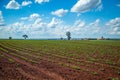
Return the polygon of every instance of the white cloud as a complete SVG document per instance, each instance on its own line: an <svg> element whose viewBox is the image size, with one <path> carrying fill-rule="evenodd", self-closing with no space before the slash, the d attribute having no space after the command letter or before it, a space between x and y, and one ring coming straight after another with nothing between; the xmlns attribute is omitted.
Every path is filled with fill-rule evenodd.
<svg viewBox="0 0 120 80"><path fill-rule="evenodd" d="M65 33L67 32L65 31L70 31L72 34L72 38L74 35L78 37L83 36L87 35L85 36L96 34L97 32L97 35L99 31L100 33L99 24L100 20L98 19L95 21L91 23L87 24L86 25L85 21L80 20L76 20L73 24L73 25L66 24L65 22L60 19L53 17L50 22L47 22L43 21L40 17L38 18L37 18L33 21L31 23L27 24L24 22L16 22L10 25L4 29L4 32L6 32L10 34L15 37L18 33L19 35L22 34L20 35L24 34L33 35L31 36L32 38L47 37L45 38L52 37L66 37Z"/></svg>
<svg viewBox="0 0 120 80"><path fill-rule="evenodd" d="M0 11L0 26L3 26L4 25L4 21L2 13L2 11Z"/></svg>
<svg viewBox="0 0 120 80"><path fill-rule="evenodd" d="M36 18L40 18L40 15L38 13L34 13L32 14L28 17L21 17L21 20L27 20L32 21L38 19Z"/></svg>
<svg viewBox="0 0 120 80"><path fill-rule="evenodd" d="M110 30L110 34L114 34L113 35L115 34L120 35L120 27L115 27Z"/></svg>
<svg viewBox="0 0 120 80"><path fill-rule="evenodd" d="M76 20L74 24L75 27L84 27L85 26L85 22L80 20Z"/></svg>
<svg viewBox="0 0 120 80"><path fill-rule="evenodd" d="M32 20L40 17L40 15L36 13L32 13L34 14L31 14L29 18L31 19L29 20Z"/></svg>
<svg viewBox="0 0 120 80"><path fill-rule="evenodd" d="M40 4L44 2L49 2L49 0L35 0L35 3L39 3Z"/></svg>
<svg viewBox="0 0 120 80"><path fill-rule="evenodd" d="M36 19L36 20L34 24L38 24L41 23L42 19L40 18Z"/></svg>
<svg viewBox="0 0 120 80"><path fill-rule="evenodd" d="M100 11L103 9L103 5L102 4L98 6L97 10Z"/></svg>
<svg viewBox="0 0 120 80"><path fill-rule="evenodd" d="M37 18L33 24L32 25L32 26L36 31L41 29L46 26L47 28L47 24L44 22L43 22L41 18Z"/></svg>
<svg viewBox="0 0 120 80"><path fill-rule="evenodd" d="M108 22L106 24L107 26L116 27L120 27L120 18L118 17L119 18L112 19Z"/></svg>
<svg viewBox="0 0 120 80"><path fill-rule="evenodd" d="M79 14L78 12L77 17L81 16L80 12Z"/></svg>
<svg viewBox="0 0 120 80"><path fill-rule="evenodd" d="M48 27L53 28L57 27L55 26L58 25L63 22L59 19L53 18L52 19L50 23L48 23Z"/></svg>
<svg viewBox="0 0 120 80"><path fill-rule="evenodd" d="M16 22L10 25L7 26L9 27L0 27L0 32L1 32L0 36L4 36L3 37L6 35L8 36L10 33L13 38L13 36L16 37L21 38L23 37L21 35L25 34L29 35L30 38L47 38L64 37L64 38L66 37L65 33L67 32L65 31L70 31L72 35L72 39L74 37L78 38L83 37L89 38L90 36L91 38L96 37L96 38L99 37L103 36L106 37L105 35L107 34L108 35L119 35L120 33L120 26L119 28L120 21L119 23L120 19L120 18L116 18L111 20L106 23L106 25L104 24L101 26L100 22L102 21L100 19L96 19L95 21L89 23L85 23L87 22L83 20L79 20L79 19L74 22L70 25L71 24L67 23L64 21L58 18L52 17L54 18L48 19L50 18L42 18L39 16L38 15L40 14L35 13L31 14L28 18L27 16L28 19L25 21ZM29 22L30 17L31 18L35 19L34 20ZM48 20L43 20L46 19Z"/></svg>
<svg viewBox="0 0 120 80"><path fill-rule="evenodd" d="M20 4L14 0L10 0L10 2L6 5L6 9L20 9Z"/></svg>
<svg viewBox="0 0 120 80"><path fill-rule="evenodd" d="M101 0L78 0L78 2L71 8L71 12L86 12L96 7L99 7L100 10L101 6L100 8L101 2Z"/></svg>
<svg viewBox="0 0 120 80"><path fill-rule="evenodd" d="M110 28L110 32L108 33L113 34L120 34L120 18L118 17L119 18L112 19L108 22L105 24Z"/></svg>
<svg viewBox="0 0 120 80"><path fill-rule="evenodd" d="M33 3L30 1L23 1L22 4L22 6L27 6Z"/></svg>
<svg viewBox="0 0 120 80"><path fill-rule="evenodd" d="M99 22L100 24L100 19L99 19L95 20L95 21L88 24L85 23L85 21L77 20L75 21L73 27L71 27L70 31L75 35L77 35L80 36L78 35L86 37L88 36L91 36L96 34L100 35L98 34L102 34L101 33L100 29L101 30L100 26Z"/></svg>
<svg viewBox="0 0 120 80"><path fill-rule="evenodd" d="M95 25L93 26L99 26L100 20L101 19L96 19L94 22L89 24L91 26Z"/></svg>
<svg viewBox="0 0 120 80"><path fill-rule="evenodd" d="M117 4L118 7L120 7L120 4Z"/></svg>
<svg viewBox="0 0 120 80"><path fill-rule="evenodd" d="M53 12L50 13L53 15L57 15L55 16L61 17L67 13L68 11L69 10L60 9L58 10L57 10Z"/></svg>
<svg viewBox="0 0 120 80"><path fill-rule="evenodd" d="M27 20L29 18L27 17L21 17L21 20Z"/></svg>
<svg viewBox="0 0 120 80"><path fill-rule="evenodd" d="M19 9L23 6L27 6L33 3L30 1L23 1L22 4L20 4L15 0L10 0L9 3L4 7L7 9Z"/></svg>

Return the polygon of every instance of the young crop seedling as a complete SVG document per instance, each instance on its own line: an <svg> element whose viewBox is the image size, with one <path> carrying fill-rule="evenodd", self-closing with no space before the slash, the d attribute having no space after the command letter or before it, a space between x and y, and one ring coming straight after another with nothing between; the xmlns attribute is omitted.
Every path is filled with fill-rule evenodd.
<svg viewBox="0 0 120 80"><path fill-rule="evenodd" d="M116 74L120 75L120 71L116 71Z"/></svg>
<svg viewBox="0 0 120 80"><path fill-rule="evenodd" d="M38 62L34 60L30 60L28 61L36 64L38 64Z"/></svg>
<svg viewBox="0 0 120 80"><path fill-rule="evenodd" d="M113 64L113 62L109 60L105 60L107 61L104 63L109 64L111 64L109 65Z"/></svg>
<svg viewBox="0 0 120 80"><path fill-rule="evenodd" d="M20 67L20 64L18 63L17 62L16 67Z"/></svg>
<svg viewBox="0 0 120 80"><path fill-rule="evenodd" d="M68 63L71 63L73 61L71 60L67 60Z"/></svg>
<svg viewBox="0 0 120 80"><path fill-rule="evenodd" d="M113 78L110 80L120 80L117 78Z"/></svg>
<svg viewBox="0 0 120 80"><path fill-rule="evenodd" d="M98 73L96 72L91 73L94 75L98 75Z"/></svg>
<svg viewBox="0 0 120 80"><path fill-rule="evenodd" d="M71 66L71 68L78 70L80 70L80 67L76 66Z"/></svg>
<svg viewBox="0 0 120 80"><path fill-rule="evenodd" d="M61 64L63 66L68 67L70 65L63 63L58 63Z"/></svg>
<svg viewBox="0 0 120 80"><path fill-rule="evenodd" d="M1 50L5 52L9 52L9 51L5 49L0 47Z"/></svg>
<svg viewBox="0 0 120 80"><path fill-rule="evenodd" d="M103 68L99 69L102 71L105 71L105 69Z"/></svg>
<svg viewBox="0 0 120 80"><path fill-rule="evenodd" d="M7 59L12 63L13 63L15 62L16 61L10 58Z"/></svg>

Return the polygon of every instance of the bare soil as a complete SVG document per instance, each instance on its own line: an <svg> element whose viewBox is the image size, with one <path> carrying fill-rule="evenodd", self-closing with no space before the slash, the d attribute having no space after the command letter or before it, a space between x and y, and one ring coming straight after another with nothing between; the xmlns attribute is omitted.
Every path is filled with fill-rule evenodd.
<svg viewBox="0 0 120 80"><path fill-rule="evenodd" d="M38 53L30 50L28 50L16 51L10 49L1 45L0 46L0 47L8 51L9 52L2 51L4 50L0 50L0 54L6 56L7 58L3 58L5 57L0 56L0 80L111 80L115 79L115 78L119 80L120 78L120 74L119 65L112 65L106 64L103 62L90 62L87 60L82 58L78 59L74 59L65 57L58 57L61 59L57 59L59 58L55 56L51 57L48 56L49 53L45 53L47 54L42 56L35 54ZM9 53L17 54L17 55L26 57L28 59L34 60L38 62L39 63L34 63L27 61L24 60L17 56L11 54ZM70 67L72 66L79 66L80 68L81 69L77 69ZM16 61L11 63L8 59L6 59L8 58L13 59L14 61ZM23 53L25 52L29 51L27 52L34 55L32 56ZM74 62L68 62L68 61L66 61L70 59ZM77 64L77 62L81 63L82 64ZM34 57L37 56L38 56L38 58ZM40 57L42 58L39 58ZM59 64L60 63L62 64ZM65 64L67 65L64 65Z"/></svg>

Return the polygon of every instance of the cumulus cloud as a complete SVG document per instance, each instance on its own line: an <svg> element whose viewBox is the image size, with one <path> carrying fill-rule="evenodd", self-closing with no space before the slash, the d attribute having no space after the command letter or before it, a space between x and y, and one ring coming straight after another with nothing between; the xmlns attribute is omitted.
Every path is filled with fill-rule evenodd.
<svg viewBox="0 0 120 80"><path fill-rule="evenodd" d="M57 25L61 23L62 21L59 19L57 19L53 17L50 23L48 23L48 27L55 28L56 26Z"/></svg>
<svg viewBox="0 0 120 80"><path fill-rule="evenodd" d="M13 0L10 0L10 1L6 6L5 8L8 9L20 9L20 5L17 1Z"/></svg>
<svg viewBox="0 0 120 80"><path fill-rule="evenodd" d="M88 37L89 35L89 37L94 35L97 34L99 35L102 34L101 31L100 23L100 19L96 19L95 21L87 24L86 25L85 21L80 20L76 20L74 23L73 27L70 27L72 28L68 31L70 31L75 35L79 35L77 36L81 35L80 36Z"/></svg>
<svg viewBox="0 0 120 80"><path fill-rule="evenodd" d="M34 13L32 14L28 17L21 17L21 20L27 20L32 21L38 18L40 18L40 15L38 13Z"/></svg>
<svg viewBox="0 0 120 80"><path fill-rule="evenodd" d="M99 9L100 9L102 5L101 4L101 0L78 0L78 2L71 8L71 12L86 12L94 8L99 7Z"/></svg>
<svg viewBox="0 0 120 80"><path fill-rule="evenodd" d="M107 21L106 25L114 27L120 27L120 18L118 17L119 18L111 19L108 23Z"/></svg>
<svg viewBox="0 0 120 80"><path fill-rule="evenodd" d="M36 19L36 20L34 24L38 24L41 23L42 19L40 18Z"/></svg>
<svg viewBox="0 0 120 80"><path fill-rule="evenodd" d="M22 4L22 6L27 6L33 3L30 1L23 1Z"/></svg>
<svg viewBox="0 0 120 80"><path fill-rule="evenodd" d="M7 9L15 9L15 10L19 9L24 6L27 6L33 3L30 1L24 1L20 4L15 0L10 0L9 3L4 7Z"/></svg>
<svg viewBox="0 0 120 80"><path fill-rule="evenodd" d="M85 26L85 22L80 20L76 20L74 24L74 26L79 27L84 27Z"/></svg>
<svg viewBox="0 0 120 80"><path fill-rule="evenodd" d="M35 13L34 13L29 16L28 16L26 21L24 21L16 22L10 25L6 25L9 27L0 27L0 32L3 34L0 34L0 36L6 35L10 34L15 37L21 37L18 35L26 34L30 36L30 34L32 38L45 38L66 37L65 33L67 32L65 31L70 31L72 33L72 37L80 38L81 37L89 37L87 38L92 37L92 38L95 37L99 37L103 36L107 34L108 35L117 35L115 34L119 35L120 33L120 18L117 18L113 19L102 25L100 24L101 20L99 19L97 19L89 23L85 23L87 22L83 20L79 20L79 19L74 22L73 23L73 24L66 23L66 22L58 18L53 17L53 18L45 20L43 20L47 18L41 18L39 14ZM29 22L29 19L34 19L34 20ZM7 33L9 34L6 34Z"/></svg>
<svg viewBox="0 0 120 80"><path fill-rule="evenodd" d="M120 7L120 4L117 4L118 7Z"/></svg>
<svg viewBox="0 0 120 80"><path fill-rule="evenodd" d="M96 19L96 20L88 25L88 28L90 29L88 29L90 33L97 34L101 34L101 31L102 31L103 34L104 32L104 31L102 27L100 25L100 19ZM102 29L103 30L101 30L101 29Z"/></svg>
<svg viewBox="0 0 120 80"><path fill-rule="evenodd" d="M96 19L94 22L89 24L90 26L93 25L91 26L95 25L93 26L99 26L100 20L101 19Z"/></svg>
<svg viewBox="0 0 120 80"><path fill-rule="evenodd" d="M120 27L114 27L111 31L110 33L113 34L119 34L120 36Z"/></svg>
<svg viewBox="0 0 120 80"><path fill-rule="evenodd" d="M78 12L77 17L81 16L80 12L79 14Z"/></svg>
<svg viewBox="0 0 120 80"><path fill-rule="evenodd" d="M21 17L21 20L27 20L29 18L27 17Z"/></svg>
<svg viewBox="0 0 120 80"><path fill-rule="evenodd" d="M32 13L34 14L31 14L29 18L31 19L29 20L32 20L40 17L40 15L36 13Z"/></svg>
<svg viewBox="0 0 120 80"><path fill-rule="evenodd" d="M4 25L4 21L2 13L2 11L0 11L0 26L3 26Z"/></svg>
<svg viewBox="0 0 120 80"><path fill-rule="evenodd" d="M105 24L111 29L110 32L112 34L120 34L120 18L118 17L119 18L112 19L108 22Z"/></svg>
<svg viewBox="0 0 120 80"><path fill-rule="evenodd" d="M96 10L101 11L103 8L102 4L98 6Z"/></svg>
<svg viewBox="0 0 120 80"><path fill-rule="evenodd" d="M57 10L53 12L50 13L53 15L57 15L55 16L61 17L67 13L68 11L69 10L60 9L58 10Z"/></svg>
<svg viewBox="0 0 120 80"><path fill-rule="evenodd" d="M37 18L33 24L32 23L32 27L33 27L35 31L39 31L43 29L43 28L47 26L47 23L43 22L41 18Z"/></svg>
<svg viewBox="0 0 120 80"><path fill-rule="evenodd" d="M49 0L35 0L35 3L39 3L40 4L45 2L49 2Z"/></svg>
<svg viewBox="0 0 120 80"><path fill-rule="evenodd" d="M87 35L85 36L96 34L97 32L97 35L100 31L99 22L101 21L98 19L91 23L87 24L86 25L85 21L80 20L76 20L73 24L73 25L66 24L66 22L65 22L60 19L53 17L49 22L43 21L40 17L38 18L37 18L33 21L31 23L27 24L26 23L22 21L23 22L16 22L10 25L8 25L9 27L4 28L4 32L9 32L7 33L14 35L12 36L16 36L16 34L23 35L21 34L25 34L32 35L32 38L37 37L35 38L42 37L40 36L48 38L49 37L58 37L63 36L61 37L66 37L65 35L66 31L69 31L74 35L79 37L79 35L83 36ZM45 35L43 36L41 35Z"/></svg>

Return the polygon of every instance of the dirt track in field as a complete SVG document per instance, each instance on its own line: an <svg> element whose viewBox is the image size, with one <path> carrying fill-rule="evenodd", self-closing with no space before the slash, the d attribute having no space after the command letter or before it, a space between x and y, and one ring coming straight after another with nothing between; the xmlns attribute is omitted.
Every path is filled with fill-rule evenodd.
<svg viewBox="0 0 120 80"><path fill-rule="evenodd" d="M60 62L58 58L57 60L57 57L51 58L55 61L53 62L51 62L47 56L43 56L42 55L43 59L35 58L35 56L39 56L40 55L33 54L33 56L26 55L28 54L23 54L24 50L22 51L17 51L19 52L10 49L1 45L0 46L0 47L8 51L9 52L6 52L2 50L0 50L0 54L4 55L5 56L14 60L15 62L12 63L5 58L4 57L0 57L0 79L5 80L112 80L112 78L119 78L120 80L120 74L116 74L115 72L119 70L117 68L115 69L110 68L109 65L105 64L102 64L102 68L105 70L100 69L101 67L101 63L90 63L85 60L79 59L72 59L72 60L83 63L83 65L77 65L78 66L82 68L78 69L74 69L70 67L68 67L71 65L76 65L75 63L70 63L65 60L69 59L65 57L60 57L61 59L61 63L65 63L68 64L69 66L63 66L59 65L58 63ZM29 59L36 60L38 62L37 64L26 61L15 55L12 55L15 54L16 54L20 56L23 56ZM30 51L32 53L34 52L29 50L27 51ZM96 72L98 73L93 73L93 71ZM117 67L119 66L114 66ZM27 52L26 50L25 52ZM11 54L12 52L13 54Z"/></svg>

